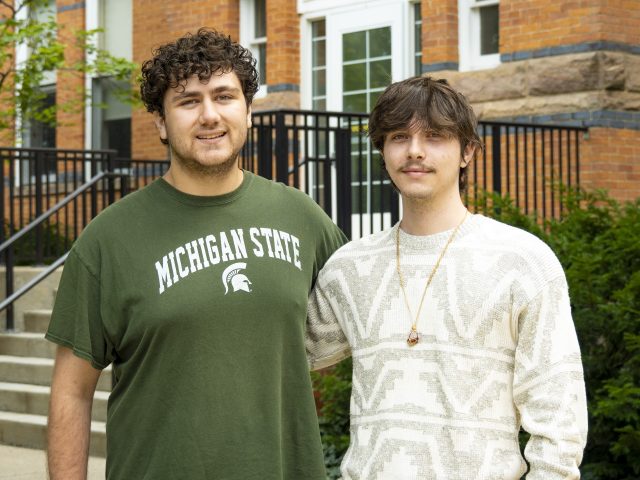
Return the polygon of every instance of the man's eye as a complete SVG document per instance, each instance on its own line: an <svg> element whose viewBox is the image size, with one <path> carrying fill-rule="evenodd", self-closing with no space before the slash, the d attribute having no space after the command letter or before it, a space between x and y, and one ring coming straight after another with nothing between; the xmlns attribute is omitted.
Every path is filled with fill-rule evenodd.
<svg viewBox="0 0 640 480"><path fill-rule="evenodd" d="M194 105L198 103L199 102L195 99L188 99L181 102L180 103L181 106L185 106Z"/></svg>
<svg viewBox="0 0 640 480"><path fill-rule="evenodd" d="M391 140L397 141L406 139L408 137L404 134L393 134L391 138L393 139Z"/></svg>
<svg viewBox="0 0 640 480"><path fill-rule="evenodd" d="M224 94L226 95L222 95L218 96L218 100L225 101L232 100L233 98L233 96L228 94Z"/></svg>

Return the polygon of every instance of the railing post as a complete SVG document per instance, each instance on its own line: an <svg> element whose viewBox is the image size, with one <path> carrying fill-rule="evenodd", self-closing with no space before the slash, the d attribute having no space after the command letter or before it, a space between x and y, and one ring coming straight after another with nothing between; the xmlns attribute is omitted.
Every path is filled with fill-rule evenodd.
<svg viewBox="0 0 640 480"><path fill-rule="evenodd" d="M276 132L275 146L276 168L276 181L288 184L288 168L289 164L288 157L289 150L288 145L288 140L287 129L285 123L285 114L282 112L276 112Z"/></svg>
<svg viewBox="0 0 640 480"><path fill-rule="evenodd" d="M262 124L257 127L258 139L257 151L258 175L262 176L269 179L273 179L272 168L272 154L271 149L272 127L271 125L266 125Z"/></svg>
<svg viewBox="0 0 640 480"><path fill-rule="evenodd" d="M9 298L13 293L14 280L13 271L13 246L9 246L5 253L5 278L6 286L5 291L6 295L5 298ZM5 309L6 321L6 330L10 331L14 329L14 315L13 302ZM12 233L10 230L9 234L11 237Z"/></svg>
<svg viewBox="0 0 640 480"><path fill-rule="evenodd" d="M107 181L108 187L108 200L109 206L115 202L115 181L116 179L114 175L108 177ZM109 173L114 174L116 169L116 161L115 156L117 152L111 151L108 153L107 164L107 168Z"/></svg>
<svg viewBox="0 0 640 480"><path fill-rule="evenodd" d="M42 177L46 172L45 163L46 159L44 153L45 152L37 151L34 159L35 165L35 214L34 218L38 218L43 212L43 192ZM40 223L35 230L36 260L36 264L44 264L43 245L43 237L42 226Z"/></svg>
<svg viewBox="0 0 640 480"><path fill-rule="evenodd" d="M501 129L500 125L491 125L492 145L492 182L493 192L501 195Z"/></svg>
<svg viewBox="0 0 640 480"><path fill-rule="evenodd" d="M352 232L351 228L352 206L352 199L351 144L351 133L349 129L338 129L336 132L336 159L335 157L337 185L337 225L345 234L349 238L351 238ZM326 178L325 183L330 182L331 178ZM332 214L329 210L328 214Z"/></svg>

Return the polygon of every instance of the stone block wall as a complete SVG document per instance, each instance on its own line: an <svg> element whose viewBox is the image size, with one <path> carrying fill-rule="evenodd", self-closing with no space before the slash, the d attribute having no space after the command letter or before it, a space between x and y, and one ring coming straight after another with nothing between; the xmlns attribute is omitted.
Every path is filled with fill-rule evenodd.
<svg viewBox="0 0 640 480"><path fill-rule="evenodd" d="M505 63L494 69L471 72L435 72L433 76L448 78L452 84L466 95L480 119L568 125L589 127L590 131L581 142L580 181L585 188L605 188L617 199L630 200L640 196L640 73L640 56L625 52L593 51L593 52L543 57Z"/></svg>

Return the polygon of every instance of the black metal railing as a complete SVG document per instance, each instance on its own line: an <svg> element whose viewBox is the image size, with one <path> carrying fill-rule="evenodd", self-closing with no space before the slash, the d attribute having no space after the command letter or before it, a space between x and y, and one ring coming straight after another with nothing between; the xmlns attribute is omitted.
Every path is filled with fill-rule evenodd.
<svg viewBox="0 0 640 480"><path fill-rule="evenodd" d="M527 213L535 213L541 218L557 218L563 210L562 197L558 194L559 186L574 187L580 185L580 141L588 129L583 127L573 127L554 125L481 121L478 129L485 148L471 167L470 174L470 187L466 195L467 204L477 204L479 192L486 191L509 195L517 206Z"/></svg>
<svg viewBox="0 0 640 480"><path fill-rule="evenodd" d="M104 180L110 180L106 190L110 192L109 200L113 201L114 197L113 179L117 176L121 179L121 175L108 172L103 172L97 174L28 224L8 239L0 244L0 256L5 257L5 298L0 304L0 313L6 309L6 326L7 330L13 329L13 303L64 263L68 255L68 251L54 261L46 268L16 291L14 291L14 273L13 250L16 244L32 232L37 231L42 225L68 205L72 203L84 193L93 188Z"/></svg>
<svg viewBox="0 0 640 480"><path fill-rule="evenodd" d="M0 262L5 266L5 298L7 329L13 328L13 302L62 263L72 244L91 219L109 205L132 191L142 187L164 173L169 165L168 161L146 161L115 158L115 151L92 151L25 148L0 148L0 158L2 165L0 172L0 209L3 213L3 227L0 231ZM48 269L14 293L14 266L19 265L51 265Z"/></svg>
<svg viewBox="0 0 640 480"><path fill-rule="evenodd" d="M395 223L399 217L399 200L381 166L380 154L372 148L366 135L368 114L354 113L278 110L254 113L248 141L242 152L243 164L261 175L278 180L301 189L317 201L350 238L357 238L368 233L378 231ZM580 140L587 128L503 122L480 121L478 130L485 147L469 170L470 185L464 199L473 210L478 203L480 193L486 191L510 195L516 204L527 213L535 212L542 218L557 217L562 210L561 198L557 193L557 185L574 186L579 184Z"/></svg>

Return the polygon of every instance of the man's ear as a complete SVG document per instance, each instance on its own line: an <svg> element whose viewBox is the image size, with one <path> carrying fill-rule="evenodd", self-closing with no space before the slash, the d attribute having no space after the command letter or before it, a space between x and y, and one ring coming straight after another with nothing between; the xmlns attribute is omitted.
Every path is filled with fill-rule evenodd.
<svg viewBox="0 0 640 480"><path fill-rule="evenodd" d="M155 125L158 130L161 140L167 140L167 134L165 121L164 117L158 112L156 111L154 112L153 113L153 120Z"/></svg>
<svg viewBox="0 0 640 480"><path fill-rule="evenodd" d="M252 126L252 110L250 105L247 110L247 129L251 128Z"/></svg>
<svg viewBox="0 0 640 480"><path fill-rule="evenodd" d="M461 169L467 167L473 158L475 153L476 148L474 144L469 143L465 148L462 157L460 165Z"/></svg>

